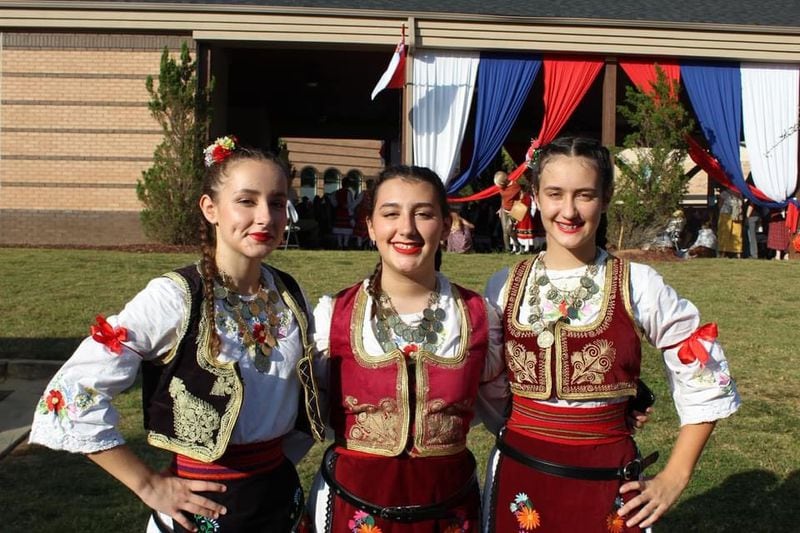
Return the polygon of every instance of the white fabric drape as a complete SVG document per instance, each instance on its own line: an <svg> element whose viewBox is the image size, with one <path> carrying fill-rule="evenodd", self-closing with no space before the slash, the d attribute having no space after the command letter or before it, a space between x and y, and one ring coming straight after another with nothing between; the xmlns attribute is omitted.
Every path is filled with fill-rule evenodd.
<svg viewBox="0 0 800 533"><path fill-rule="evenodd" d="M742 104L744 135L750 160L754 185L774 201L783 201L794 193L797 184L798 170L798 135L797 128L800 85L800 67L792 65L742 63L741 68Z"/></svg>
<svg viewBox="0 0 800 533"><path fill-rule="evenodd" d="M470 110L479 62L479 54L444 51L420 51L414 56L413 69L413 82L411 119L413 134L413 157L415 165L428 167L435 171L446 185L454 174Z"/></svg>

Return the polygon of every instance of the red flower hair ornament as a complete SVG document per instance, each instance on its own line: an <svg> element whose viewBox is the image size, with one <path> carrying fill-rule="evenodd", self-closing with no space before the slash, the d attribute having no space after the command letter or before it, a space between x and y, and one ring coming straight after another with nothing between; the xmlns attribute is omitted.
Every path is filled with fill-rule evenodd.
<svg viewBox="0 0 800 533"><path fill-rule="evenodd" d="M207 168L213 166L211 165L222 163L226 159L236 150L238 143L238 138L232 135L219 138L217 138L215 142L207 147L204 151L204 161Z"/></svg>

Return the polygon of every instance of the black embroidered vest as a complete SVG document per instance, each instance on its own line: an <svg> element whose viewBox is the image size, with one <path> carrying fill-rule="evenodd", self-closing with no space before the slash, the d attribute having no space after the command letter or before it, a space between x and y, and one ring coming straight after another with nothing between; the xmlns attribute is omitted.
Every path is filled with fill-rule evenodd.
<svg viewBox="0 0 800 533"><path fill-rule="evenodd" d="M202 277L195 264L164 274L182 287L185 295L186 319L179 332L177 343L164 357L142 363L143 383L142 387L144 424L151 445L206 462L215 461L225 452L242 405L243 397L243 384L237 362L219 362L211 356L210 347L211 329L215 326L207 318L202 306L203 296ZM309 354L306 332L308 312L296 283L289 275L269 266L284 301L301 323L301 336ZM307 390L305 397L301 394L297 429L306 429L308 425L308 412L310 407L316 408L315 385L314 390L313 406L309 406Z"/></svg>

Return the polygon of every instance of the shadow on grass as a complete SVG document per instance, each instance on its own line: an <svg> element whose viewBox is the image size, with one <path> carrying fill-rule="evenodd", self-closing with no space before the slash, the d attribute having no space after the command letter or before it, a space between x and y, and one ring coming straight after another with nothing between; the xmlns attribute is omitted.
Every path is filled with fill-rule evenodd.
<svg viewBox="0 0 800 533"><path fill-rule="evenodd" d="M776 474L763 470L751 470L730 476L720 485L711 490L691 498L670 510L668 514L657 525L658 531L751 532L797 532L798 506L800 499L800 470L795 470L782 482Z"/></svg>
<svg viewBox="0 0 800 533"><path fill-rule="evenodd" d="M40 338L2 337L0 340L0 358L5 359L28 359L51 360L65 360L69 358L83 339L78 337L46 338Z"/></svg>

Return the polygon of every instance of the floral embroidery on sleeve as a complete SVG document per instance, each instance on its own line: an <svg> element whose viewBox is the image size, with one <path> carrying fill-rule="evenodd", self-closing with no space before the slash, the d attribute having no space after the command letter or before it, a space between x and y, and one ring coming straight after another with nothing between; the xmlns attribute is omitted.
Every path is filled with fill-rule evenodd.
<svg viewBox="0 0 800 533"><path fill-rule="evenodd" d="M94 389L90 387L83 387L77 384L71 389L65 388L61 382L60 378L58 375L51 383L52 387L47 390L40 399L37 406L37 411L42 414L46 415L50 413L54 414L61 420L72 420L85 411L97 403L99 393Z"/></svg>
<svg viewBox="0 0 800 533"><path fill-rule="evenodd" d="M539 514L533 505L526 493L518 493L513 501L510 505L510 511L515 515L521 532L531 531L537 528L541 525L541 519Z"/></svg>

